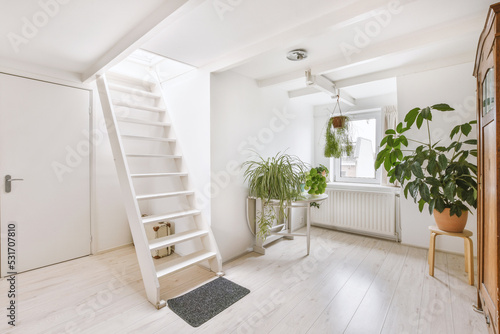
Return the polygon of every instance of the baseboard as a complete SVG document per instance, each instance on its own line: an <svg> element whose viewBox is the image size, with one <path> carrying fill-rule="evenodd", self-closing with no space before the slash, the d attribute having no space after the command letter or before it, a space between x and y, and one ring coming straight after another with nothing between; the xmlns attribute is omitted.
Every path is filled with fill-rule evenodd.
<svg viewBox="0 0 500 334"><path fill-rule="evenodd" d="M98 251L94 253L91 253L91 255L99 255L107 253L121 249L132 246L134 246L134 244L132 242L127 244L115 247L114 247L107 249Z"/></svg>

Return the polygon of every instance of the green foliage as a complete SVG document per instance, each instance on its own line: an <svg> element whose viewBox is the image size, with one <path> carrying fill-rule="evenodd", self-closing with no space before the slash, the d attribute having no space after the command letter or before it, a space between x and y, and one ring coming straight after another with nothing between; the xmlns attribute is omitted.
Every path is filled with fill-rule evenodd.
<svg viewBox="0 0 500 334"><path fill-rule="evenodd" d="M377 169L383 166L387 172L391 182L399 181L404 190L404 195L407 199L409 194L418 205L421 213L427 203L431 215L434 209L441 212L446 208L450 208L450 215L461 216L462 211L477 207L477 166L466 159L470 156L477 157L477 139L461 140L472 132L472 125L476 124L475 120L454 127L450 134L451 143L447 146L438 146L440 141L433 143L430 134L430 124L433 110L444 112L455 110L446 104L438 104L423 109L417 108L410 110L405 117L404 122L399 123L395 130L387 130L386 135L381 142L381 150L376 159L375 168ZM405 133L415 125L420 130L425 121L426 125L425 130L428 135L428 143L420 142L406 137ZM421 144L413 150L407 150L409 141ZM458 140L453 141L456 135Z"/></svg>
<svg viewBox="0 0 500 334"><path fill-rule="evenodd" d="M276 156L265 159L256 153L256 159L245 162L243 165L246 169L244 173L245 180L248 182L250 195L262 199L266 208L257 219L259 228L258 235L265 239L268 233L268 230L272 225L276 215L271 207L271 200L276 200L278 203L278 217L286 217L286 206L300 194L300 186L306 168L304 163L298 157L279 152Z"/></svg>
<svg viewBox="0 0 500 334"><path fill-rule="evenodd" d="M344 154L348 156L352 155L353 151L353 146L352 141L350 137L349 126L349 119L346 119L344 127L338 128L334 128L330 119L329 119L326 127L325 138L325 142L324 153L325 157L329 157L340 158Z"/></svg>
<svg viewBox="0 0 500 334"><path fill-rule="evenodd" d="M322 194L326 191L327 182L327 178L329 171L325 166L321 165L319 167L313 168L308 172L305 173L305 190L307 190L309 194L313 195L317 195Z"/></svg>

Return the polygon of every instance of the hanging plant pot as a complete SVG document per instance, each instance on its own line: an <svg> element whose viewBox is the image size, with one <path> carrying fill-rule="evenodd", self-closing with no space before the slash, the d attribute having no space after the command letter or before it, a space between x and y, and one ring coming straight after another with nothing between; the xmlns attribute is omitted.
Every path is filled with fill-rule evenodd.
<svg viewBox="0 0 500 334"><path fill-rule="evenodd" d="M462 211L462 215L459 217L456 215L450 216L450 209L446 207L442 213L434 209L434 218L439 229L447 232L458 233L462 233L466 225L468 216L468 211Z"/></svg>
<svg viewBox="0 0 500 334"><path fill-rule="evenodd" d="M334 128L344 128L345 126L346 121L347 117L345 116L334 116L336 117L331 117L331 119L330 119Z"/></svg>

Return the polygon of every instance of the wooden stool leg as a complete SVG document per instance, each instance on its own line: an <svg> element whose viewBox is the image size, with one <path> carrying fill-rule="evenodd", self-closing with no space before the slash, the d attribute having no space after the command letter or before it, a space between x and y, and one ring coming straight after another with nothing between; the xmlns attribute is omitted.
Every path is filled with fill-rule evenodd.
<svg viewBox="0 0 500 334"><path fill-rule="evenodd" d="M469 279L469 283L470 285L474 285L474 265L473 248L473 244L471 239L467 237L466 240L467 244L467 248L468 268L469 269L468 273Z"/></svg>
<svg viewBox="0 0 500 334"><path fill-rule="evenodd" d="M470 270L469 265L468 254L469 256L468 243L467 238L463 238L464 240L464 249L465 267L465 272L467 272L467 274Z"/></svg>
<svg viewBox="0 0 500 334"><path fill-rule="evenodd" d="M430 238L430 244L428 257L429 267L429 274L430 276L434 276L434 272L435 252L435 242L437 234L433 232L432 231Z"/></svg>

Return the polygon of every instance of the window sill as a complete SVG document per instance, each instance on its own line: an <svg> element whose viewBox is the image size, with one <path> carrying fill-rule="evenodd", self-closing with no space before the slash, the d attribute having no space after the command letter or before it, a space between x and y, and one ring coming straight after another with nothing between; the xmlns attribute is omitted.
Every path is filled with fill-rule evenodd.
<svg viewBox="0 0 500 334"><path fill-rule="evenodd" d="M337 190L358 191L366 192L387 193L391 193L400 194L400 187L389 186L385 186L376 184L356 183L335 182L331 182L327 184L327 189Z"/></svg>

